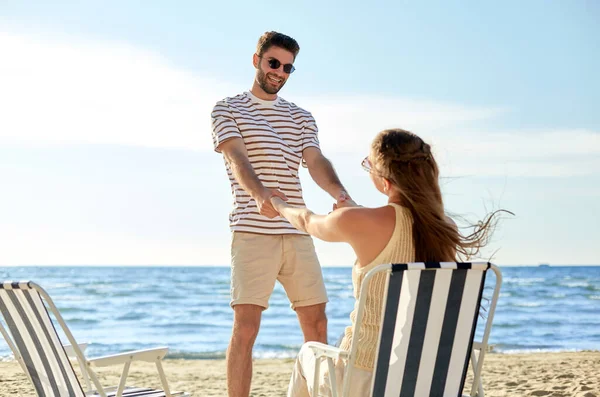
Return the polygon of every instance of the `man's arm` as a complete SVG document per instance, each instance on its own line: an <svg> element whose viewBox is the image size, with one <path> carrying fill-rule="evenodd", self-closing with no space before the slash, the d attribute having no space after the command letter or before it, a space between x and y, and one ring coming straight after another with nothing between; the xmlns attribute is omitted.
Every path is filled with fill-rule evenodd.
<svg viewBox="0 0 600 397"><path fill-rule="evenodd" d="M273 207L270 201L271 197L276 196L280 197L284 200L288 200L282 192L265 188L255 172L249 160L247 150L243 141L241 138L232 138L220 144L219 149L223 154L225 159L229 165L235 179L248 194L254 199L257 204L260 214L272 218L280 215Z"/></svg>
<svg viewBox="0 0 600 397"><path fill-rule="evenodd" d="M303 156L311 176L318 186L331 195L337 202L337 207L350 206L356 205L349 195L339 179L330 161L324 156L319 148L312 146L303 150Z"/></svg>

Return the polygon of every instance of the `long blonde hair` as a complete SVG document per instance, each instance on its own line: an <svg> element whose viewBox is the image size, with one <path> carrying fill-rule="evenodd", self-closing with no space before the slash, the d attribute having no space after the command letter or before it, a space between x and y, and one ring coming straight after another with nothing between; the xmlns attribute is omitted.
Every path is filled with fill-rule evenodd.
<svg viewBox="0 0 600 397"><path fill-rule="evenodd" d="M378 174L391 182L400 193L402 205L409 209L413 218L413 236L415 248L415 261L426 262L467 260L479 253L481 248L486 245L497 221L496 215L500 212L509 212L501 210L488 214L483 221L471 226L473 232L465 236L446 218L439 182L439 169L428 144L415 134L401 129L391 129L380 132L372 142L373 165Z"/></svg>

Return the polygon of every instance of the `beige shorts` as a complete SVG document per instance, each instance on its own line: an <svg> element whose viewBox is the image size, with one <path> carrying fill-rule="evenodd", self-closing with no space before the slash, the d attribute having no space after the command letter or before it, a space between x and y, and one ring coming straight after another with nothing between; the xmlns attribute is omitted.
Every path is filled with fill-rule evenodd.
<svg viewBox="0 0 600 397"><path fill-rule="evenodd" d="M234 232L232 237L231 254L231 307L240 304L252 304L268 308L268 302L277 280L281 283L291 303L292 309L324 303L328 301L320 265L315 250L312 238L308 236L288 234L280 235L267 235L239 232Z"/></svg>

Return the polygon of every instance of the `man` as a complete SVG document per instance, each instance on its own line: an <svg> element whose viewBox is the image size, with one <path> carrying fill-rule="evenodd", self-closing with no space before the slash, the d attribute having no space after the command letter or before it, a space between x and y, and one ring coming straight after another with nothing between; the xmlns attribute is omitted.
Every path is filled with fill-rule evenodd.
<svg viewBox="0 0 600 397"><path fill-rule="evenodd" d="M250 91L217 102L211 115L215 150L223 154L234 198L234 208L230 216L230 226L232 231L231 262L231 305L234 311L233 331L227 353L227 386L230 397L249 396L252 373L252 350L259 328L262 310L266 310L276 279L283 285L292 307L296 312L306 341L318 341L326 343L327 327L325 308L327 297L320 267L311 237L295 228L277 213L269 199L275 195L296 206L305 206L298 174L299 164L304 163L314 181L337 201L336 206L354 205L338 178L331 164L320 151L315 120L309 112L283 99L277 95L295 69L293 64L299 51L298 43L290 37L277 32L268 32L260 37L253 59L256 75Z"/></svg>

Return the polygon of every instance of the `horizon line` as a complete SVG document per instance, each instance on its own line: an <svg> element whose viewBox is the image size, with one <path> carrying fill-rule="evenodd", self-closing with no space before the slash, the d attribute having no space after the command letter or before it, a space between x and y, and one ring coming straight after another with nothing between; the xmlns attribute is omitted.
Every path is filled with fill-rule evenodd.
<svg viewBox="0 0 600 397"><path fill-rule="evenodd" d="M0 267L230 267L230 264L0 264ZM471 261L463 261L466 262L489 262L494 264L494 265L506 267L599 267L600 263L596 264L557 264L547 263L525 264L502 264L494 261L478 260ZM321 265L321 267L332 268L350 268L354 265Z"/></svg>

